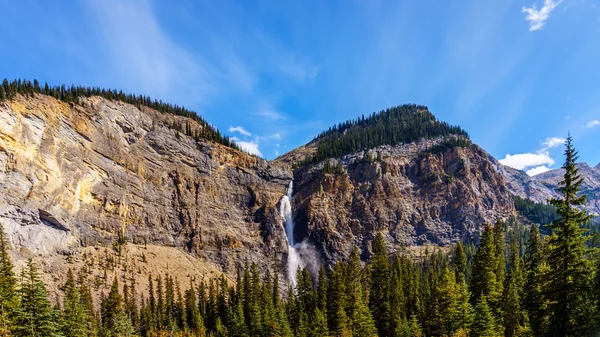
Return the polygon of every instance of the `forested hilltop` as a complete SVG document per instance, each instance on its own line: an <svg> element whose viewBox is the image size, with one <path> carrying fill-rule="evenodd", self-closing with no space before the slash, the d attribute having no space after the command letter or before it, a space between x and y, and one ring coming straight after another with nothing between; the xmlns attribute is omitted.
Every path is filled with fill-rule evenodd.
<svg viewBox="0 0 600 337"><path fill-rule="evenodd" d="M597 240L580 228L591 218L576 208L586 201L578 194L581 181L575 163L577 155L568 138L564 177L560 188L564 198L551 200L558 217L549 227L553 233L544 237L534 225L530 230L514 221L485 226L478 248L471 243L458 243L448 256L438 249L419 261L401 253L389 255L383 236L380 232L372 243L372 253L366 265L361 265L358 249L354 249L348 261L336 263L331 270L322 269L314 281L307 270L299 270L295 288L281 289L277 268L261 275L256 264L247 264L238 270L235 286L224 278L192 281L186 291L171 276L157 275L150 278L148 289L138 289L125 272L115 279L96 310L85 271L69 274L56 304L52 304L36 266L30 262L18 277L14 274L4 234L0 234L0 336L309 336L581 336L592 335L599 329L600 277L600 261Z"/></svg>
<svg viewBox="0 0 600 337"><path fill-rule="evenodd" d="M197 122L201 127L201 132L194 132L188 125L184 126L173 126L179 131L197 139L202 139L219 143L239 150L236 144L227 137L222 135L219 130L214 127L207 122L195 112L180 106L171 104L145 96L125 93L120 90L100 88L98 87L72 86L49 86L47 82L42 86L36 78L32 81L21 79L9 81L5 77L0 88L0 101L12 99L18 94L23 95L44 94L65 102L78 102L79 97L88 97L97 96L130 104L140 107L144 106L155 110L161 112L189 118Z"/></svg>
<svg viewBox="0 0 600 337"><path fill-rule="evenodd" d="M426 138L444 137L453 135L462 137L449 140L447 146L466 146L470 145L468 133L458 126L452 126L445 122L439 122L426 106L407 104L388 109L352 120L347 121L331 127L315 138L318 148L316 154L306 161L311 162L318 162L330 158L335 158L361 150L374 148L381 145L394 145L413 142Z"/></svg>

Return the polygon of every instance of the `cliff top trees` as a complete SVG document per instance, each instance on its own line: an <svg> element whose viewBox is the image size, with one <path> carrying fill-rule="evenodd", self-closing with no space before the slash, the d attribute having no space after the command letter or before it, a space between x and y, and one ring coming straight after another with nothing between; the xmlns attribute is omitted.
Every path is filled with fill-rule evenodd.
<svg viewBox="0 0 600 337"><path fill-rule="evenodd" d="M454 135L462 136L463 141L451 141L445 146L466 146L470 145L467 132L457 126L452 126L444 122L439 121L428 111L427 107L413 104L407 104L384 110L369 116L347 121L334 126L317 136L318 144L318 149L314 157L309 158L308 162L319 162L328 158L335 158L361 150L372 148L385 144L390 145L413 142L425 138Z"/></svg>

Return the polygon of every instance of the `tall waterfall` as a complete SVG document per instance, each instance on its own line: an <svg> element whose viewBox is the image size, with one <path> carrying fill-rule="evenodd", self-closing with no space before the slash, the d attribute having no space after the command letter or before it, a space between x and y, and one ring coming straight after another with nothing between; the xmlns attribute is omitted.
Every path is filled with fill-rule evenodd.
<svg viewBox="0 0 600 337"><path fill-rule="evenodd" d="M280 202L280 213L285 223L285 230L288 247L288 259L287 263L288 271L288 278L292 285L296 285L296 275L299 266L303 267L305 266L301 259L298 246L294 240L294 224L291 204L293 188L293 182L290 182L288 186L286 195L283 196Z"/></svg>

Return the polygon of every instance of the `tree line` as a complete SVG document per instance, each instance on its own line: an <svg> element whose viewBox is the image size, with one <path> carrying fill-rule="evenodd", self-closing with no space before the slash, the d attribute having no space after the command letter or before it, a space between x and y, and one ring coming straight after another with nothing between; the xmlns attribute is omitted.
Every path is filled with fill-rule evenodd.
<svg viewBox="0 0 600 337"><path fill-rule="evenodd" d="M181 106L171 104L142 95L128 94L120 90L81 86L67 86L63 85L59 86L49 86L47 82L42 86L36 78L32 81L23 79L19 79L11 81L5 78L0 87L0 101L14 99L17 94L24 96L32 96L35 94L41 94L53 97L64 102L71 103L79 103L79 97L88 97L97 96L134 105L140 108L144 106L160 112L188 118L194 120L201 126L201 130L197 131L193 130L188 124L184 125L177 124L172 126L178 131L196 139L201 139L216 142L239 150L236 144L227 136L223 136L218 129L212 126L195 112L187 109Z"/></svg>
<svg viewBox="0 0 600 337"><path fill-rule="evenodd" d="M305 269L299 269L295 286L283 289L275 263L263 273L256 264L247 263L238 270L235 283L223 276L191 283L184 292L178 281L170 276L150 276L148 289L137 289L135 279L115 278L109 292L101 297L99 311L95 308L86 274L68 272L59 301L53 305L36 266L30 261L17 278L8 255L8 244L2 232L0 240L0 336L229 336L360 337L383 336L468 336L479 337L508 336L590 336L600 328L600 257L596 250L589 247L583 226L591 217L577 208L586 201L578 192L582 181L574 164L578 156L568 137L564 178L559 188L564 198L551 200L557 211L557 218L549 227L552 233L545 237L534 224L530 230L514 221L485 225L478 245L458 243L447 252L437 249L418 259L406 254L390 253L383 235L379 232L371 243L371 255L368 262L362 264L358 248L354 247L347 261L338 261L327 271L323 266L315 278Z"/></svg>
<svg viewBox="0 0 600 337"><path fill-rule="evenodd" d="M320 162L329 158L335 158L362 150L369 149L382 145L394 145L413 142L426 138L434 138L440 136L447 137L451 135L461 136L462 141L453 141L445 142L445 146L463 146L469 138L468 133L458 126L452 126L445 122L438 121L432 113L424 106L412 104L408 104L386 109L382 111L334 125L316 137L314 141L319 145L316 154L306 160L304 164Z"/></svg>

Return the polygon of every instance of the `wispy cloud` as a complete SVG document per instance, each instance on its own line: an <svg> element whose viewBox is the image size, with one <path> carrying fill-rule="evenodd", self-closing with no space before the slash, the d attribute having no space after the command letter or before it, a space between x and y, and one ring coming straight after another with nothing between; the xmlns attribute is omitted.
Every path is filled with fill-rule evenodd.
<svg viewBox="0 0 600 337"><path fill-rule="evenodd" d="M600 126L600 121L598 120L594 120L587 123L587 125L588 128L593 128L597 126Z"/></svg>
<svg viewBox="0 0 600 337"><path fill-rule="evenodd" d="M252 134L246 130L241 126L237 126L237 127L230 126L228 130L229 132L234 133L232 132L237 132L245 136L251 136Z"/></svg>
<svg viewBox="0 0 600 337"><path fill-rule="evenodd" d="M101 38L100 45L107 52L114 70L110 75L118 78L122 87L127 88L134 88L144 93L158 97L190 104L201 102L215 89L210 80L210 76L200 60L195 57L184 48L173 41L162 29L149 2L140 0L122 1L111 0L99 1L88 0L87 4L90 8L90 13L96 16Z"/></svg>
<svg viewBox="0 0 600 337"><path fill-rule="evenodd" d="M260 111L255 115L271 119L272 120L282 120L286 118L280 113L274 110L270 109L265 109Z"/></svg>
<svg viewBox="0 0 600 337"><path fill-rule="evenodd" d="M563 0L555 0L557 1L549 0L544 0L543 6L538 10L535 4L530 7L522 6L522 12L526 14L525 18L529 23L529 31L536 31L542 29L548 19L549 19L550 15L554 10Z"/></svg>
<svg viewBox="0 0 600 337"><path fill-rule="evenodd" d="M551 138L546 138L546 140L541 144L545 147L540 150L542 152L548 149L554 148L558 146L563 145L566 141L566 139L558 137L549 137Z"/></svg>

